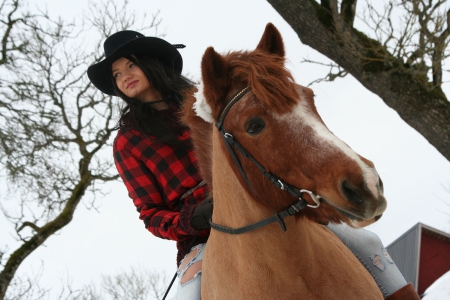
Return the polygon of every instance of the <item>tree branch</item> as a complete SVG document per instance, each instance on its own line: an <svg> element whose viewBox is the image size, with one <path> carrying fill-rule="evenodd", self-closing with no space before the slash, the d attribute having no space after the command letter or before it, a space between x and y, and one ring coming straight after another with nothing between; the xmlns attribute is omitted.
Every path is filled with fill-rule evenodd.
<svg viewBox="0 0 450 300"><path fill-rule="evenodd" d="M344 78L348 73L347 71L342 68L338 65L333 63L322 63L320 62L304 59L300 62L303 63L310 63L329 67L329 71L327 75L325 77L317 79L313 81L306 86L311 87L314 83L327 82L331 82L338 78ZM335 69L337 69L337 72L334 72Z"/></svg>
<svg viewBox="0 0 450 300"><path fill-rule="evenodd" d="M23 223L17 230L17 232L19 232L23 229L28 226L29 227L30 227L36 231L37 232L38 232L42 229L35 224L31 222L25 221L27 222L23 222Z"/></svg>
<svg viewBox="0 0 450 300"><path fill-rule="evenodd" d="M347 24L351 27L353 27L354 20L356 11L357 0L342 0L341 5L341 9L340 13L341 17L344 21Z"/></svg>
<svg viewBox="0 0 450 300"><path fill-rule="evenodd" d="M21 51L23 49L23 45L18 46L14 46L8 49L8 45L11 41L11 32L16 23L22 21L22 18L14 19L13 16L17 11L19 6L19 0L14 0L12 4L12 10L8 13L7 17L7 21L2 21L6 26L5 32L3 33L3 37L1 43L1 54L0 65L3 65L9 62L8 53L12 51L17 50ZM2 4L2 10L6 2L6 0Z"/></svg>
<svg viewBox="0 0 450 300"><path fill-rule="evenodd" d="M89 173L86 173L75 188L70 198L68 199L64 209L54 220L46 224L37 231L30 239L26 241L15 251L11 255L7 261L3 269L0 273L0 300L5 296L6 290L18 268L25 258L29 255L47 240L52 235L66 225L72 220L75 209L91 182L91 178Z"/></svg>
<svg viewBox="0 0 450 300"><path fill-rule="evenodd" d="M26 51L17 53L13 69L7 60L5 71L0 73L0 162L6 172L8 186L17 197L15 207L4 214L16 229L15 236L20 245L5 259L6 253L1 252L1 263L4 267L0 273L0 299L3 299L21 263L51 236L71 222L76 208L83 199L92 199L92 208L96 196L105 194L102 188L104 183L118 179L118 174L114 171L112 158L105 159L99 152L111 146L112 124L114 110L113 99L98 92L86 78L85 71L92 61L100 58L101 44L105 37L102 33L108 33L129 28L141 29L135 24L142 19L141 14L129 13L126 0L121 7L115 0L106 0L102 3L91 1L91 15L84 18L91 28L77 27L72 23L52 20L44 11L37 15L24 14L23 26L9 32L10 41L24 40L28 42ZM148 26L147 20L143 21L146 30L161 22L155 18ZM91 42L92 30L100 34L97 41ZM5 4L4 0L0 9L4 10ZM17 4L23 0L13 0Z"/></svg>
<svg viewBox="0 0 450 300"><path fill-rule="evenodd" d="M421 134L445 157L450 161L450 104L442 90L414 70L405 66L402 61L394 56L379 42L348 26L341 26L324 13L324 8L313 0L267 0L292 27L303 43L310 46L331 59L351 74L369 90L380 96L387 105L397 111L401 118ZM422 21L427 19L423 16Z"/></svg>
<svg viewBox="0 0 450 300"><path fill-rule="evenodd" d="M443 79L442 76L442 62L444 58L444 52L447 45L447 40L450 34L450 10L448 10L446 16L446 27L443 31L438 37L434 38L434 49L432 59L432 64L433 84L440 88Z"/></svg>

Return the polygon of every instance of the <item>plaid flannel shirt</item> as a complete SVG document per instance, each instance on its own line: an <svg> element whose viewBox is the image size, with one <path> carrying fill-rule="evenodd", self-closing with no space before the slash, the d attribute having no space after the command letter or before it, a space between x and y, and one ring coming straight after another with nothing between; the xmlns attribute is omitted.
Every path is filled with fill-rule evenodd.
<svg viewBox="0 0 450 300"><path fill-rule="evenodd" d="M177 259L178 264L189 249L187 249L194 236L198 235L195 245L206 241L210 230L197 230L191 226L190 219L194 208L205 199L208 189L206 185L196 188L190 195L183 199L180 199L186 192L195 187L202 181L197 164L197 158L192 150L185 150L178 147L153 141L138 131L129 129L120 129L114 141L113 148L116 167L139 214L139 218L144 221L145 227L154 235L163 238L177 241L178 254ZM190 134L186 131L180 136L180 140L188 140Z"/></svg>

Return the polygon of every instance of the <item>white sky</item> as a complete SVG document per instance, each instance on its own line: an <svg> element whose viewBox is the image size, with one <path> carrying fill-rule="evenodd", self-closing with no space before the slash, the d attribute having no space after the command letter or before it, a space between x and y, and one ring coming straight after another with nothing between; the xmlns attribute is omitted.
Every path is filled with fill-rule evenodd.
<svg viewBox="0 0 450 300"><path fill-rule="evenodd" d="M450 187L450 163L440 154L419 134L400 119L396 112L386 106L380 98L364 89L358 82L350 77L333 82L313 85L318 111L329 128L356 151L374 162L384 182L388 208L381 220L368 228L378 234L386 246L418 222L422 222L445 232L450 232L450 207L443 202L450 203L450 193L443 187ZM122 183L111 184L112 193L96 201L100 206L100 213L79 207L72 222L57 235L52 237L28 258L20 268L19 273L37 271L42 261L45 269L41 282L49 286L59 285L60 279L70 276L75 286L99 280L102 274L112 275L134 266L165 271L170 278L175 271L176 243L158 239L146 231ZM129 0L130 9L145 10L150 16L158 10L163 21L161 27L167 34L165 39L172 43L182 43L188 46L180 51L184 60L184 72L198 79L201 55L208 46L213 46L219 52L231 50L252 49L256 46L267 22L273 22L284 37L289 65L298 83L305 85L327 73L327 69L314 65L300 64L302 58L327 60L314 50L302 44L293 30L265 0L230 0L226 1L210 0L170 0ZM53 0L33 0L30 4L48 5L48 10L53 16L60 15L66 18L72 18L81 15L82 11L88 9L86 0L69 1ZM0 226L4 228L4 221L0 218ZM447 96L450 91L447 85Z"/></svg>

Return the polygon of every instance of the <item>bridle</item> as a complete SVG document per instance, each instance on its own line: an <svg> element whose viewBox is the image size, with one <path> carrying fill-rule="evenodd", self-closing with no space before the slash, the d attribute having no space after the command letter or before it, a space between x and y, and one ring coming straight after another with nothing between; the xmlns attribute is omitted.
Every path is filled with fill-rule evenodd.
<svg viewBox="0 0 450 300"><path fill-rule="evenodd" d="M250 188L255 192L247 176L244 171L240 162L233 149L233 146L240 151L242 155L254 163L266 178L276 187L287 192L299 200L286 209L280 212L276 212L273 216L262 220L253 224L237 228L232 228L216 224L210 220L211 228L215 230L230 234L240 234L255 230L262 227L275 222L279 223L283 231L286 231L286 226L283 219L296 214L306 207L317 208L320 206L320 200L321 196L315 194L311 191L303 189L299 189L285 182L278 177L266 170L261 164L257 162L255 158L249 154L241 144L236 140L234 136L226 131L223 126L224 120L232 106L246 94L252 87L247 87L237 91L234 95L232 95L222 110L215 125L219 131L231 155L241 174ZM302 197L303 193L307 193L315 203L315 205L310 205Z"/></svg>

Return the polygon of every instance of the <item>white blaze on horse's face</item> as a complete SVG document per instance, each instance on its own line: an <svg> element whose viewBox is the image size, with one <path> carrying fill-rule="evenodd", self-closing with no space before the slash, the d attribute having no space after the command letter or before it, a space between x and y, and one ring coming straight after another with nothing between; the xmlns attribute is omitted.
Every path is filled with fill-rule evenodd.
<svg viewBox="0 0 450 300"><path fill-rule="evenodd" d="M300 101L298 105L292 113L291 115L286 117L290 119L289 122L295 123L295 120L300 120L313 129L316 134L316 138L321 140L325 143L329 144L340 150L348 157L354 161L359 165L365 176L365 181L368 187L377 198L379 195L379 191L377 186L379 181L379 176L376 170L363 162L360 156L345 143L334 135L330 131L322 122L318 120L316 116L310 111L306 101ZM301 98L305 96L301 91L300 93Z"/></svg>
<svg viewBox="0 0 450 300"><path fill-rule="evenodd" d="M285 122L286 126L290 127L293 136L297 136L299 140L302 136L302 133L298 132L299 128L310 128L313 133L314 144L321 145L320 149L315 157L318 165L330 163L329 157L340 156L352 162L360 168L360 171L364 178L364 182L368 190L372 193L373 199L378 199L381 204L375 212L371 211L370 215L362 215L363 219L371 219L376 216L380 216L386 208L382 185L378 174L374 167L364 160L345 143L334 135L324 124L313 108L311 102L306 99L307 95L303 92L303 88L299 87L298 91L300 96L300 101L290 114L277 115L280 121ZM357 221L351 220L353 227L362 227L367 225L367 222L371 223L371 221ZM326 202L331 205L336 207L336 203L333 203L333 199L327 199L325 192L318 190L316 192L325 198ZM339 209L353 216L353 213L339 206Z"/></svg>

